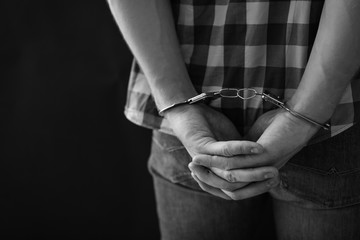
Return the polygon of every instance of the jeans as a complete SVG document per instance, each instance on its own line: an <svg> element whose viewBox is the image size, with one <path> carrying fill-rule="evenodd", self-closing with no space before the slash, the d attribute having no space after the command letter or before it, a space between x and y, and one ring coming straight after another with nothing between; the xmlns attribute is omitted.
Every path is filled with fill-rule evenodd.
<svg viewBox="0 0 360 240"><path fill-rule="evenodd" d="M191 158L181 143L176 137L159 132L154 130L151 154L148 163L149 169L153 177L161 235L163 240L178 239L277 239L281 240L302 239L330 240L335 239L360 239L360 163L359 154L360 126L356 125L345 132L325 141L306 147L291 159L280 171L281 184L268 193L248 199L239 201L230 201L221 199L202 191L193 179L187 166Z"/></svg>

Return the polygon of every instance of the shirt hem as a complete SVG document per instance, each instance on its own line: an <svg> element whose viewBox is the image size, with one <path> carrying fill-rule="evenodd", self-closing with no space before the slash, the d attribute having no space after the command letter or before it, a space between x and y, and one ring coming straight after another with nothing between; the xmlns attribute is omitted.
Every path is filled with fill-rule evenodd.
<svg viewBox="0 0 360 240"><path fill-rule="evenodd" d="M175 136L174 132L166 125L168 125L167 120L161 117L156 117L156 116L139 111L127 108L125 108L124 113L125 116L128 120L137 125L151 130L156 130L161 132L167 134ZM142 120L147 118L147 115L153 118L161 118L163 123L162 123L160 127L147 123Z"/></svg>

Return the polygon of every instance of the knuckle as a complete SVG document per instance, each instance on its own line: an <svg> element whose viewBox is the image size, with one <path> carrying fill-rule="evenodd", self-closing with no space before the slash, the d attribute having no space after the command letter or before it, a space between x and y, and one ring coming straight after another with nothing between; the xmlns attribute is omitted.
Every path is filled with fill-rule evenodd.
<svg viewBox="0 0 360 240"><path fill-rule="evenodd" d="M232 169L231 163L230 160L226 160L228 161L225 161L224 166L224 170L228 171Z"/></svg>
<svg viewBox="0 0 360 240"><path fill-rule="evenodd" d="M219 162L218 156L214 155L210 157L210 162L209 167L216 167L214 168L219 167L218 164L219 166L218 162Z"/></svg>
<svg viewBox="0 0 360 240"><path fill-rule="evenodd" d="M229 152L230 154L228 146L226 145L224 145L221 150L221 154L224 156L229 156L230 155Z"/></svg>
<svg viewBox="0 0 360 240"><path fill-rule="evenodd" d="M227 171L225 174L225 177L228 182L233 182L231 183L236 182L236 178L231 171Z"/></svg>

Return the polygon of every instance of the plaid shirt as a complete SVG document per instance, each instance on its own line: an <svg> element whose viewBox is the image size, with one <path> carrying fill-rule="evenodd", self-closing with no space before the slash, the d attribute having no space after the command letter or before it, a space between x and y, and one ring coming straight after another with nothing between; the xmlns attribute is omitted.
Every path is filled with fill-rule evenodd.
<svg viewBox="0 0 360 240"><path fill-rule="evenodd" d="M222 88L253 88L260 92L267 90L272 93L279 96L285 101L292 97L297 88L303 74L316 34L323 6L325 0L280 0L276 1L266 0L177 0L172 2L177 32L185 62L191 79L198 92L216 91ZM139 125L153 129L157 129L168 134L173 134L166 119L159 116L146 79L135 60L130 78L125 114L128 119ZM260 115L274 107L269 103L263 103L261 98L257 97L250 100L230 99L223 98L212 101L209 105L227 116L235 125L241 134L245 134ZM333 136L352 126L359 117L360 74L356 74L346 90L335 112L330 120L331 131L320 130L313 140L319 141Z"/></svg>

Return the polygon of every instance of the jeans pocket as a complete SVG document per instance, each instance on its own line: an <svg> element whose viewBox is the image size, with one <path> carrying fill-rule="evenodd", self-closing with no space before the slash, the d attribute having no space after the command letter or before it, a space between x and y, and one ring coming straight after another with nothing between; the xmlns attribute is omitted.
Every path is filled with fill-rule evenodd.
<svg viewBox="0 0 360 240"><path fill-rule="evenodd" d="M360 125L356 124L355 126L334 137L319 143L306 147L291 159L281 170L281 175L284 182L289 191L301 197L318 203L327 208L334 208L352 205L360 203L360 170L360 149L358 146L360 139Z"/></svg>
<svg viewBox="0 0 360 240"><path fill-rule="evenodd" d="M335 208L344 207L360 203L360 184L356 184L360 182L360 171L353 171L346 173L340 174L332 172L326 173L294 164L287 164L282 168L280 172L283 183L283 187L288 191L303 199L308 200L321 206L324 208Z"/></svg>
<svg viewBox="0 0 360 240"><path fill-rule="evenodd" d="M152 143L151 150L151 154L148 162L148 166L151 170L151 171L155 171L164 178L174 183L178 184L195 189L199 189L198 185L192 177L188 165L191 161L191 157L179 139L174 136L170 135L157 131L153 131Z"/></svg>

